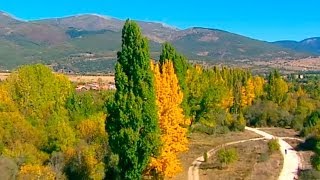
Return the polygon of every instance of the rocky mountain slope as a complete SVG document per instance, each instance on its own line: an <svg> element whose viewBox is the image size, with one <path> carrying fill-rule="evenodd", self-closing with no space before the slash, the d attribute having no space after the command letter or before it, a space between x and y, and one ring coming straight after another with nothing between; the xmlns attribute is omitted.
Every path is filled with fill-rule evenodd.
<svg viewBox="0 0 320 180"><path fill-rule="evenodd" d="M79 15L61 18L57 18L31 21L25 21L17 19L3 12L0 12L0 69L10 69L22 64L41 62L55 65L61 67L66 67L70 69L84 71L95 71L104 68L103 70L111 70L116 56L116 52L120 49L121 39L121 31L124 21L114 18L93 14ZM168 41L175 45L180 52L184 53L190 60L200 60L209 62L220 61L228 61L245 59L256 60L289 59L294 59L310 55L307 53L302 53L270 43L253 39L243 36L220 30L197 27L181 30L161 23L138 21L142 29L144 34L150 41L151 52L152 58L157 59L161 48L161 43Z"/></svg>

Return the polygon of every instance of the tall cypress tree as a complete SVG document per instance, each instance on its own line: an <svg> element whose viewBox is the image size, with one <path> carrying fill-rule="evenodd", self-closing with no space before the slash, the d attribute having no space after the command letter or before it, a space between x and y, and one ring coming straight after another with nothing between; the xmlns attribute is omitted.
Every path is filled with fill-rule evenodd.
<svg viewBox="0 0 320 180"><path fill-rule="evenodd" d="M165 62L169 60L173 62L175 72L178 78L179 84L184 96L183 98L183 102L181 104L182 107L186 116L190 116L190 108L187 102L188 102L189 93L186 81L188 66L189 66L187 60L183 55L179 54L171 44L167 43L163 44L159 62L161 67Z"/></svg>
<svg viewBox="0 0 320 180"><path fill-rule="evenodd" d="M106 127L109 137L109 142L112 152L119 156L118 168L118 177L113 179L141 179L141 176L150 161L150 157L156 155L160 142L160 132L158 122L156 103L156 97L154 83L154 77L150 65L150 60L148 43L147 39L142 36L140 28L134 21L127 20L122 31L122 50L117 54L118 58L115 69L115 84L117 89L115 95L115 100L107 106L108 112L108 116L106 122Z"/></svg>

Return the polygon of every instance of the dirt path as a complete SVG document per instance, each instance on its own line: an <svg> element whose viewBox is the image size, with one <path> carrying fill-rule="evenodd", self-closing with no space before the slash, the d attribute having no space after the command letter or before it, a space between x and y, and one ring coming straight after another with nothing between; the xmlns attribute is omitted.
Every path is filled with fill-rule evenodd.
<svg viewBox="0 0 320 180"><path fill-rule="evenodd" d="M279 177L279 180L290 180L297 179L298 175L297 175L300 163L300 159L297 153L293 148L293 147L286 142L280 138L279 137L280 150L284 158L284 162L282 170ZM249 130L261 135L268 139L276 138L276 137L269 134L260 130L248 127L246 127L246 130ZM285 150L287 150L287 154L285 154Z"/></svg>
<svg viewBox="0 0 320 180"><path fill-rule="evenodd" d="M297 174L300 161L300 159L297 153L288 143L281 139L287 137L281 137L279 140L280 147L281 153L284 158L284 162L282 170L279 177L279 180L290 180L294 179L298 177ZM227 143L223 145L217 147L208 151L208 158L213 155L216 151L223 147L235 144L251 141L276 138L276 137L272 135L257 129L246 127L246 130L248 130L256 133L264 137L262 138L256 138L245 140L243 140ZM199 168L204 159L202 155L195 160L189 168L188 173L188 180L199 180ZM287 149L287 154L285 154L285 149Z"/></svg>
<svg viewBox="0 0 320 180"><path fill-rule="evenodd" d="M204 160L203 156L199 156L194 162L193 160L192 166L189 167L188 174L188 180L199 180L199 168L202 162L204 162ZM232 145L246 142L251 141L256 141L266 139L264 138L253 138L251 139L236 141L224 144L214 148L207 152L207 154L208 158L215 154L217 151L223 147L229 146Z"/></svg>

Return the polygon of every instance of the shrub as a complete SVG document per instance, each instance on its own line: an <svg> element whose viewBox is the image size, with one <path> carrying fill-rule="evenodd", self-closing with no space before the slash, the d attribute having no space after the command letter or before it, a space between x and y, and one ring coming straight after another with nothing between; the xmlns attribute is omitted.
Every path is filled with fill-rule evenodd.
<svg viewBox="0 0 320 180"><path fill-rule="evenodd" d="M317 153L315 156L314 154L311 158L311 162L312 166L317 170L320 171L320 157Z"/></svg>
<svg viewBox="0 0 320 180"><path fill-rule="evenodd" d="M298 147L299 149L304 150L310 150L314 151L318 140L317 139L316 137L312 136L309 137L308 136L304 142L299 144Z"/></svg>
<svg viewBox="0 0 320 180"><path fill-rule="evenodd" d="M299 179L302 180L318 180L320 176L320 172L313 169L309 169L311 170L304 170L300 172Z"/></svg>
<svg viewBox="0 0 320 180"><path fill-rule="evenodd" d="M279 151L280 147L279 143L277 139L272 139L268 141L268 148L271 153L273 153L277 151Z"/></svg>
<svg viewBox="0 0 320 180"><path fill-rule="evenodd" d="M238 160L238 154L236 150L237 149L232 148L230 149L226 149L224 148L220 150L217 153L218 159L222 166L222 167L226 165L230 164Z"/></svg>
<svg viewBox="0 0 320 180"><path fill-rule="evenodd" d="M200 123L195 123L195 124L191 126L190 132L195 132L204 133L210 135L225 134L229 132L230 131L227 126L222 126L210 127Z"/></svg>

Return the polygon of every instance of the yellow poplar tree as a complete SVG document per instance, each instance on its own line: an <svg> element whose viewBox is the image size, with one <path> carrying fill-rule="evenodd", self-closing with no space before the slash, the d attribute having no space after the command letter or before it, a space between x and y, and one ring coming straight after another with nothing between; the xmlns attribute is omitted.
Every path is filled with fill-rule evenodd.
<svg viewBox="0 0 320 180"><path fill-rule="evenodd" d="M248 100L246 88L247 87L243 86L241 88L240 99L241 97L241 107L246 107L248 104Z"/></svg>
<svg viewBox="0 0 320 180"><path fill-rule="evenodd" d="M163 177L172 177L176 174L182 171L182 167L178 158L178 154L188 149L187 145L188 141L186 136L187 132L187 128L186 127L189 123L184 116L183 111L180 105L183 100L183 94L179 86L178 80L174 72L173 62L167 61L159 67L159 65L154 65L153 70L155 75L156 83L156 93L158 110L159 122L161 133L162 148L158 157L151 160L150 169L155 170L157 174Z"/></svg>
<svg viewBox="0 0 320 180"><path fill-rule="evenodd" d="M219 104L221 108L225 110L227 112L228 112L230 108L233 104L234 102L234 98L232 90L228 90L228 91L224 96L222 99L220 104Z"/></svg>
<svg viewBox="0 0 320 180"><path fill-rule="evenodd" d="M256 96L255 95L255 88L254 83L252 79L253 78L249 78L245 87L246 88L247 96L247 101L249 106L251 106L253 101L254 100Z"/></svg>
<svg viewBox="0 0 320 180"><path fill-rule="evenodd" d="M246 85L241 87L241 107L251 106L256 96L255 91L255 85L253 80L251 79L253 78L249 78L246 83Z"/></svg>
<svg viewBox="0 0 320 180"><path fill-rule="evenodd" d="M254 78L253 76L254 89L256 98L257 97L261 97L259 96L263 95L264 91L264 86L265 82L264 78L263 78L259 76L255 76Z"/></svg>

